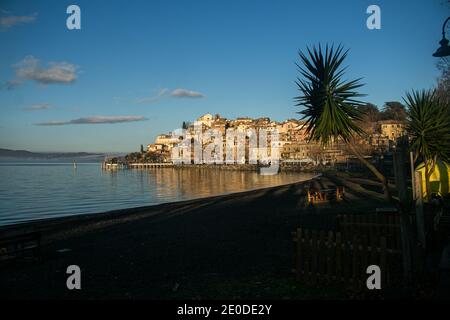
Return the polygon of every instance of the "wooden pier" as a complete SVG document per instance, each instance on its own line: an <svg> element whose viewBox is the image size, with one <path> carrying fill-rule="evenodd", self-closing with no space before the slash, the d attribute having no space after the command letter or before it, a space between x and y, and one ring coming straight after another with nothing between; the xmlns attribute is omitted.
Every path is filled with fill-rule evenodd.
<svg viewBox="0 0 450 320"><path fill-rule="evenodd" d="M159 168L168 167L172 167L175 165L172 163L114 163L102 162L102 166L101 164L102 169L142 169Z"/></svg>
<svg viewBox="0 0 450 320"><path fill-rule="evenodd" d="M128 163L128 168L157 168L168 167L172 167L174 166L173 163L130 163L129 165Z"/></svg>

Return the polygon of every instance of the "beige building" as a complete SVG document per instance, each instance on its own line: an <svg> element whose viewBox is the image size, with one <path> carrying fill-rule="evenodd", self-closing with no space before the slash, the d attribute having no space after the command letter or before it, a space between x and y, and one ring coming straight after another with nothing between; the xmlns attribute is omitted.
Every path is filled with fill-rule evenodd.
<svg viewBox="0 0 450 320"><path fill-rule="evenodd" d="M214 116L208 113L200 117L196 120L197 124L202 124L207 126L210 127L214 119Z"/></svg>
<svg viewBox="0 0 450 320"><path fill-rule="evenodd" d="M171 146L179 142L178 139L173 137L172 134L161 134L160 136L159 134L155 140L155 144L159 144Z"/></svg>
<svg viewBox="0 0 450 320"><path fill-rule="evenodd" d="M265 129L267 133L267 150L257 145L250 147L248 135L245 139L245 159L237 159L237 139L232 149L227 151L233 154L232 158L241 163L248 163L250 155L261 154L270 156L271 147L277 147L282 160L297 162L309 162L317 164L331 164L346 160L347 155L345 146L335 141L332 145L325 147L316 142L311 142L307 133L305 121L290 119L280 122L274 121L267 117L255 119L244 117L229 120L220 116L207 113L198 118L195 123L190 125L187 129L187 133L192 137L193 145L204 151L212 142L221 144L223 152L213 150L213 158L217 159L222 158L224 162L227 157L226 133L228 129L240 130L248 132L249 130L258 133L260 129ZM373 124L373 127L377 127L377 132L371 132L355 142L364 154L370 155L375 151L381 152L388 151L398 137L407 134L403 123L396 121L381 121ZM158 135L154 144L148 145L148 152L159 152L164 155L170 154L171 149L181 141L170 134ZM209 129L217 130L222 136L222 141L216 141L214 136L209 137L202 134ZM271 131L278 131L278 141L271 141ZM196 141L201 132L203 141ZM194 152L190 152L192 160Z"/></svg>
<svg viewBox="0 0 450 320"><path fill-rule="evenodd" d="M395 141L400 137L406 135L406 128L405 126L402 122L398 121L390 120L386 120L384 121L379 121L378 123L380 130L382 136L386 137L390 140Z"/></svg>

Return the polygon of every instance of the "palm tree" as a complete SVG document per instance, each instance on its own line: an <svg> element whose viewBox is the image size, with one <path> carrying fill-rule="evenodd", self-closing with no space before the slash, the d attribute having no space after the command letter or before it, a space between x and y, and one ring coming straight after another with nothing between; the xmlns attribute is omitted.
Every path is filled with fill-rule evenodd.
<svg viewBox="0 0 450 320"><path fill-rule="evenodd" d="M408 107L407 114L407 129L411 139L411 149L415 154L415 162L420 158L424 162L425 172L425 182L427 197L430 199L431 194L430 177L434 170L437 160L449 161L450 155L450 114L448 111L449 106L444 103L442 99L437 98L435 91L429 90L423 90L421 91L413 91L407 94L404 100Z"/></svg>
<svg viewBox="0 0 450 320"><path fill-rule="evenodd" d="M357 123L362 120L363 114L360 107L367 104L357 99L365 95L355 90L363 86L359 79L344 82L343 77L346 69L341 66L349 50L343 51L342 45L335 49L327 45L324 52L319 44L319 48L313 47L312 51L307 47L307 55L300 50L299 54L302 65L296 64L303 79L297 78L296 83L301 95L294 98L297 102L296 106L303 106L304 110L300 112L306 120L306 130L311 140L320 141L323 145L340 139L347 145L349 149L381 182L386 199L390 199L390 195L387 180L377 169L373 164L366 160L362 154L356 149L352 142L353 138L362 136L365 132Z"/></svg>

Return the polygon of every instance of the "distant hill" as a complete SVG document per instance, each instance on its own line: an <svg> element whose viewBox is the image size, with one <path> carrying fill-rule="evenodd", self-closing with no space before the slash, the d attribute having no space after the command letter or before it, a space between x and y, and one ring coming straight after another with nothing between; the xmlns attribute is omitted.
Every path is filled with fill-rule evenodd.
<svg viewBox="0 0 450 320"><path fill-rule="evenodd" d="M99 161L103 160L106 154L100 153L76 152L32 152L24 150L16 150L6 149L0 148L0 160L58 160L67 160L90 161Z"/></svg>

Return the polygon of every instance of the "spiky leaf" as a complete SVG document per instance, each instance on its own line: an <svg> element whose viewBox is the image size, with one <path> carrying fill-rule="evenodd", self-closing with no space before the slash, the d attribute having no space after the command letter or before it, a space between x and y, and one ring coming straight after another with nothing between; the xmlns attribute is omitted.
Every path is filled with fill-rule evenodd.
<svg viewBox="0 0 450 320"><path fill-rule="evenodd" d="M305 107L300 113L306 121L306 130L312 140L316 140L326 144L335 139L340 138L347 142L356 135L360 135L364 133L362 129L355 123L362 120L362 114L356 107L363 104L358 98L364 96L355 90L363 86L359 79L348 81L342 80L346 69L341 66L349 51L343 51L342 45L335 49L327 45L324 52L319 44L318 50L315 46L311 50L307 47L307 54L300 51L299 54L301 64L297 64L298 70L302 77L297 79L296 83L301 94L295 98L297 105Z"/></svg>

